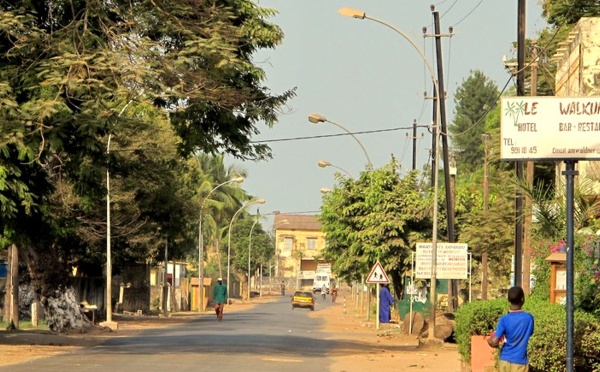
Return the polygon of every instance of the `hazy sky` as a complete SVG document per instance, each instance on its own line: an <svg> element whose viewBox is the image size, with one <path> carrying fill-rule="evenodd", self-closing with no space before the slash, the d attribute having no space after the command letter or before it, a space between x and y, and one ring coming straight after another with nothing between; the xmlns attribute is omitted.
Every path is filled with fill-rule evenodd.
<svg viewBox="0 0 600 372"><path fill-rule="evenodd" d="M234 163L247 169L249 176L241 186L252 195L266 199L266 204L259 207L262 215L277 210L283 213L318 213L321 205L321 188L332 188L335 183L335 167L318 168L318 160L326 160L357 177L367 164L366 156L357 142L349 135L319 138L278 141L274 140L345 134L343 130L329 123L312 124L307 121L308 114L317 113L353 132L381 131L367 134L356 134L376 168L387 164L393 154L402 164L401 172L410 170L412 163L412 124L415 119L419 125L431 125L432 102L424 99L424 91L431 93L431 77L421 57L413 46L393 30L373 21L348 18L337 13L340 8L349 7L366 12L368 16L382 20L402 30L417 44L435 70L436 62L434 38L423 38L423 27L433 34L433 17L429 6L433 3L441 15L441 33L448 33L449 27L453 27L453 38L442 38L448 124L452 122L454 114L454 92L469 75L471 70L480 69L502 89L510 77L503 64L503 54L512 59L517 55L511 46L517 37L517 0L447 0L443 1L395 0L257 0L258 6L276 9L279 14L270 19L283 29L285 36L284 43L274 50L261 51L254 60L267 72L266 85L276 94L296 86L298 95L290 101L278 124L272 129L260 125L261 134L252 139L269 143L273 153L273 160L261 162L244 162L228 159L229 164ZM546 26L536 0L528 0L527 5L527 37L535 37L537 31ZM417 146L417 169L430 162L431 134L424 128L419 128Z"/></svg>

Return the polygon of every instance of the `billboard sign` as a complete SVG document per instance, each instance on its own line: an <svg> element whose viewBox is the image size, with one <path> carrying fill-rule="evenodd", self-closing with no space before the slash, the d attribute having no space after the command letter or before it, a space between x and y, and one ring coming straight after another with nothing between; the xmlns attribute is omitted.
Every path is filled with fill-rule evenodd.
<svg viewBox="0 0 600 372"><path fill-rule="evenodd" d="M541 97L537 96L529 97L504 97L501 101L501 132L500 143L502 160L600 160L600 97L596 96L576 97Z"/></svg>
<svg viewBox="0 0 600 372"><path fill-rule="evenodd" d="M468 276L468 245L463 243L437 243L437 250L436 255L437 259L436 274L436 279L466 279ZM426 279L431 278L432 258L432 243L417 243L416 248L415 270L414 273L416 279Z"/></svg>

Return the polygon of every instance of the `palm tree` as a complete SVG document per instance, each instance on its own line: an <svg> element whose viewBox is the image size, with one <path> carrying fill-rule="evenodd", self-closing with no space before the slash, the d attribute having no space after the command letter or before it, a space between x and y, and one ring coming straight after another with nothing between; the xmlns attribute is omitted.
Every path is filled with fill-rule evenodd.
<svg viewBox="0 0 600 372"><path fill-rule="evenodd" d="M237 211L244 201L249 200L250 196L236 183L225 183L236 177L246 177L247 173L244 169L231 165L226 167L224 163L224 155L219 155L215 156L206 154L201 154L196 157L199 165L199 180L198 195L203 206L202 225L203 234L205 242L208 242L207 246L220 253L218 243L219 233L223 228L229 224L229 218ZM222 263L219 255L219 275L222 275ZM215 189L215 187L222 184L222 186Z"/></svg>

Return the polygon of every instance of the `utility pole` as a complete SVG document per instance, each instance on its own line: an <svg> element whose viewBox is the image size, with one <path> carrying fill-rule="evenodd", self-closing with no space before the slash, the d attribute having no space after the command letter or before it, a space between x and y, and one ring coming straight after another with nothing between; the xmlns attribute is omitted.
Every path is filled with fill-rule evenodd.
<svg viewBox="0 0 600 372"><path fill-rule="evenodd" d="M438 106L437 101L439 99L436 86L434 84L433 90L434 94L433 95L433 110L432 121L433 125L432 132L432 146L431 155L432 161L431 180L430 184L433 189L434 186L436 174L434 173L438 171L437 160L438 159L437 154L438 145L437 142L438 140L436 134L437 113Z"/></svg>
<svg viewBox="0 0 600 372"><path fill-rule="evenodd" d="M454 209L452 201L452 192L450 176L450 169L447 126L445 102L445 94L443 70L442 48L441 41L441 36L451 36L451 34L445 35L441 35L441 30L439 13L432 4L431 8L434 19L434 26L436 47L438 80L440 113L440 123L444 169L445 192L446 200L447 222L447 238L450 243L455 242L455 232ZM448 309L451 313L458 305L457 299L458 284L455 280L450 280L448 288Z"/></svg>
<svg viewBox="0 0 600 372"><path fill-rule="evenodd" d="M168 292L169 294L168 286L168 282L167 278L168 274L168 237L166 237L165 240L165 246L164 269L163 292L163 316L166 317L168 316Z"/></svg>
<svg viewBox="0 0 600 372"><path fill-rule="evenodd" d="M489 141L490 137L489 133L482 134L484 145L484 168L483 191L483 208L484 214L488 212L489 206ZM482 300L487 300L488 284L488 254L487 249L490 247L485 247L482 256L482 285L481 283Z"/></svg>
<svg viewBox="0 0 600 372"><path fill-rule="evenodd" d="M416 151L417 131L417 123L416 119L414 119L413 124L413 137L412 135L413 144L412 151L413 149L412 158L412 169L413 171L416 170L416 155L417 149Z"/></svg>
<svg viewBox="0 0 600 372"><path fill-rule="evenodd" d="M522 219L523 211L523 199L522 192L517 188L516 192L515 207L515 214L514 253L514 286L522 286L523 256L522 245L523 247L523 223ZM518 0L518 26L517 49L517 96L525 96L525 76L524 72L525 52L525 31L526 13L525 0ZM524 167L522 161L516 161L515 163L517 182L521 185L524 178Z"/></svg>
<svg viewBox="0 0 600 372"><path fill-rule="evenodd" d="M419 139L419 137L417 137L417 122L415 118L413 122L412 144L412 170L416 170L416 165L417 145L417 139ZM409 137L408 132L405 136ZM421 138L424 137L422 133ZM392 157L393 159L393 154Z"/></svg>
<svg viewBox="0 0 600 372"><path fill-rule="evenodd" d="M531 245L532 212L532 202L531 198L527 196L525 200L524 233L523 246L523 280L522 287L526 295L531 294L530 281L530 267ZM537 96L537 63L538 57L536 45L532 44L532 60L530 63L531 70L530 89L530 96ZM533 187L534 179L534 167L535 165L533 161L527 161L527 167L526 178L528 187Z"/></svg>

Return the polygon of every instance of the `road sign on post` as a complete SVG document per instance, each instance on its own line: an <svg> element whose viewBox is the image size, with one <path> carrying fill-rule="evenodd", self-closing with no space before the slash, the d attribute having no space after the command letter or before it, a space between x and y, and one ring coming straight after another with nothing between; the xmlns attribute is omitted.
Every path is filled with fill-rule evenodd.
<svg viewBox="0 0 600 372"><path fill-rule="evenodd" d="M387 284L390 282L383 268L379 262L376 262L367 278L366 283L373 284ZM380 327L379 319L380 305L380 290L377 290L377 309L376 328L379 329Z"/></svg>
<svg viewBox="0 0 600 372"><path fill-rule="evenodd" d="M366 282L368 283L375 284L386 284L390 282L387 275L383 269L382 265L378 262L372 268L370 273L367 278Z"/></svg>

